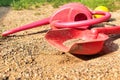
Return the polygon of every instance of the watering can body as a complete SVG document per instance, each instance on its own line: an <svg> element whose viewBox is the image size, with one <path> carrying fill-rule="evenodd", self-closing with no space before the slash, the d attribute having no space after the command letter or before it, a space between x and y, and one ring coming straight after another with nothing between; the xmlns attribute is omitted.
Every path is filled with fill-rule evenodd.
<svg viewBox="0 0 120 80"><path fill-rule="evenodd" d="M92 16L90 10L82 4L78 3L70 3L65 5L63 5L54 15L53 13L53 17L52 15L50 20L51 24L53 22L59 20L57 21L68 22L72 22L86 20L92 19ZM58 28L54 25L52 25L50 26L54 29ZM88 26L88 25L84 27L86 28L90 27Z"/></svg>
<svg viewBox="0 0 120 80"><path fill-rule="evenodd" d="M52 29L68 28L74 28L83 29L87 29L92 25L100 23L108 20L111 16L112 15L108 12L100 11L92 11L87 8L87 7L82 4L78 3L71 3L64 5L54 14L52 15L54 16L51 16L50 22ZM97 14L104 15L103 17L96 19L92 16L96 14Z"/></svg>

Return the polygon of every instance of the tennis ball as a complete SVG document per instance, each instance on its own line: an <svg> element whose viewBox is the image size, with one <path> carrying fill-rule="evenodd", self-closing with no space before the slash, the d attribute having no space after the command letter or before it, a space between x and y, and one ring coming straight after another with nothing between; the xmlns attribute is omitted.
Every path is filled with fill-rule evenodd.
<svg viewBox="0 0 120 80"><path fill-rule="evenodd" d="M109 9L107 7L103 6L99 6L94 9L96 11L100 11L109 12ZM94 15L95 18L100 18L104 15Z"/></svg>

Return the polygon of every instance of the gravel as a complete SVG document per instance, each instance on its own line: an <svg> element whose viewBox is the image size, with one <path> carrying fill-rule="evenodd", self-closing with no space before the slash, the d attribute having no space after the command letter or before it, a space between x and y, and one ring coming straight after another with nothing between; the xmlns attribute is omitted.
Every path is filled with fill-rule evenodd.
<svg viewBox="0 0 120 80"><path fill-rule="evenodd" d="M102 51L98 54L89 56L79 55L74 55L69 53L65 53L61 51L58 50L47 43L44 37L46 33L50 28L49 25L45 25L47 26L44 26L29 30L20 32L12 35L8 37L0 38L0 80L120 80L120 47L119 49L120 43L120 38L119 40L120 35L110 35L110 38L106 41ZM5 7L1 7L0 10L1 23L0 28L0 32L19 26L41 19L51 16L56 9L55 9L49 5L45 5L33 10L22 10L18 11ZM103 23L95 26L99 26L104 25L104 26L115 25L120 25L120 10L119 10L115 12L111 12L112 16L111 20L108 22Z"/></svg>

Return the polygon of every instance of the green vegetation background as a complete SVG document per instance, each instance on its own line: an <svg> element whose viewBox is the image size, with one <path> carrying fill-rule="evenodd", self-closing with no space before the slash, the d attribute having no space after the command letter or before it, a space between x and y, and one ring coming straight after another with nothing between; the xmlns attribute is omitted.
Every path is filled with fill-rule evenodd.
<svg viewBox="0 0 120 80"><path fill-rule="evenodd" d="M57 7L66 3L73 2L80 2L93 9L98 6L102 5L107 7L112 11L120 8L119 3L120 5L120 0L0 0L0 6L10 6L15 9L19 10L20 9L30 9L39 7L44 4L51 4L55 7Z"/></svg>

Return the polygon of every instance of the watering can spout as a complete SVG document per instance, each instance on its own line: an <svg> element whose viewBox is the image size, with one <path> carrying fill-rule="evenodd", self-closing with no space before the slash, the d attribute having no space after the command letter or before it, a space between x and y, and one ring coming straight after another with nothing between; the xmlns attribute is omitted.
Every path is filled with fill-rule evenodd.
<svg viewBox="0 0 120 80"><path fill-rule="evenodd" d="M2 33L2 36L9 36L7 35L11 34L22 31L33 28L44 25L49 24L49 19L51 18L47 18L40 20L26 25L18 27L18 28L13 29L6 31Z"/></svg>

